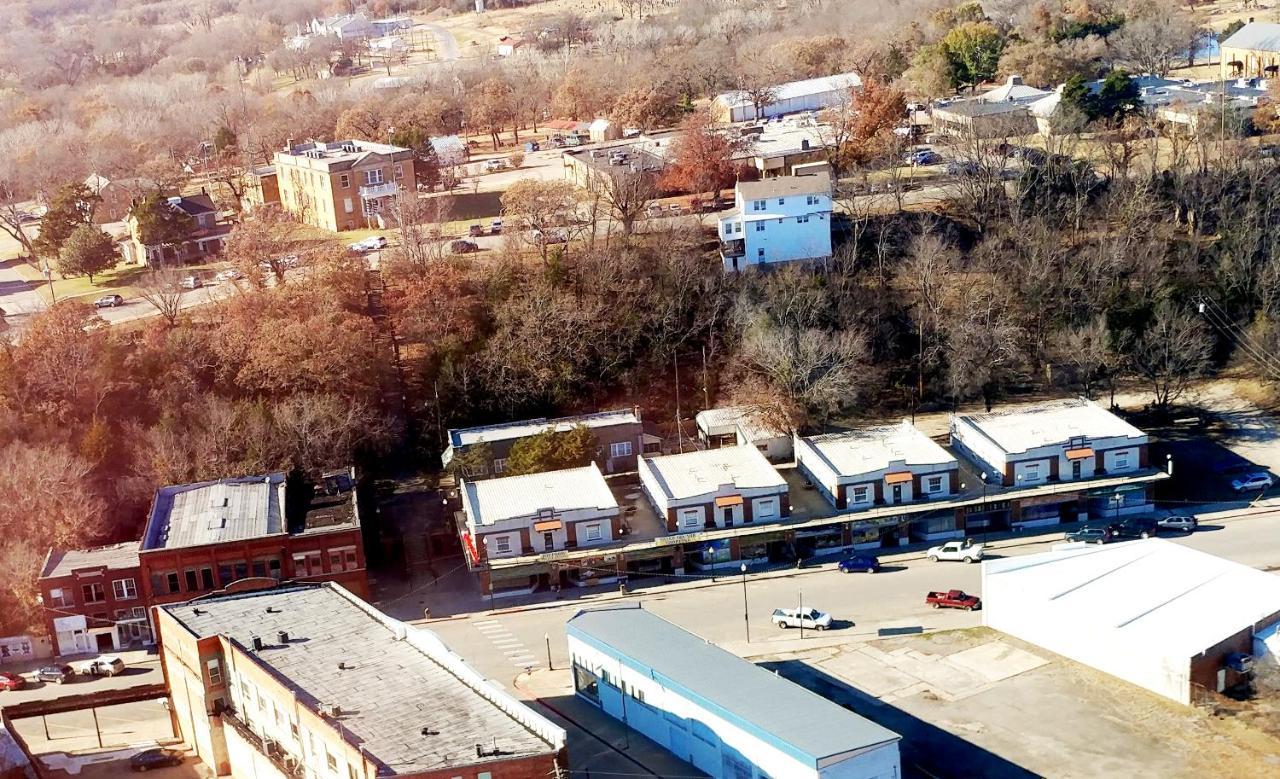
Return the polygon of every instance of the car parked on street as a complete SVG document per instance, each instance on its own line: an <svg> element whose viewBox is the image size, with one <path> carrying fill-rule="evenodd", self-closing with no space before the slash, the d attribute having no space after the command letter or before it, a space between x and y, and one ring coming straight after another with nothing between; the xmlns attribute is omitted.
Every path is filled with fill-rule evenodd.
<svg viewBox="0 0 1280 779"><path fill-rule="evenodd" d="M42 667L35 672L34 677L37 681L44 682L50 682L58 684L62 684L74 679L75 675L74 669L70 665L50 666Z"/></svg>
<svg viewBox="0 0 1280 779"><path fill-rule="evenodd" d="M109 307L113 308L124 304L125 300L120 294L110 294L101 297L94 301L95 308L102 308Z"/></svg>
<svg viewBox="0 0 1280 779"><path fill-rule="evenodd" d="M1108 528L1096 527L1086 527L1072 532L1066 533L1064 537L1067 542L1077 543L1105 544L1111 540L1112 534Z"/></svg>
<svg viewBox="0 0 1280 779"><path fill-rule="evenodd" d="M361 253L366 253L379 250L386 247L388 243L386 238L382 236L371 236L371 237L349 244L348 248L353 251Z"/></svg>
<svg viewBox="0 0 1280 779"><path fill-rule="evenodd" d="M476 242L461 239L450 242L450 251L456 254L460 254L471 253L479 251L479 246Z"/></svg>
<svg viewBox="0 0 1280 779"><path fill-rule="evenodd" d="M859 571L870 573L878 572L880 569L880 563L876 557L869 555L855 555L839 561L838 570L843 573L848 573Z"/></svg>
<svg viewBox="0 0 1280 779"><path fill-rule="evenodd" d="M953 608L971 611L982 608L980 598L966 594L963 590L953 589L948 591L931 591L927 593L925 603L935 608Z"/></svg>
<svg viewBox="0 0 1280 779"><path fill-rule="evenodd" d="M1155 520L1150 518L1127 518L1119 522L1112 523L1106 527L1113 538L1132 538L1147 539L1156 535L1158 526Z"/></svg>
<svg viewBox="0 0 1280 779"><path fill-rule="evenodd" d="M940 164L943 158L936 152L931 149L917 149L905 155L904 161L907 165L916 166L922 166Z"/></svg>
<svg viewBox="0 0 1280 779"><path fill-rule="evenodd" d="M182 289L193 290L204 286L201 280L198 276L192 275L188 275L181 279L180 286Z"/></svg>
<svg viewBox="0 0 1280 779"><path fill-rule="evenodd" d="M962 561L966 563L980 562L984 557L985 543L973 543L970 538L964 541L951 541L944 544L930 548L927 552L927 557L931 562L944 561Z"/></svg>
<svg viewBox="0 0 1280 779"><path fill-rule="evenodd" d="M215 281L220 282L241 279L244 274L240 271L234 268L230 268L219 271L215 276Z"/></svg>
<svg viewBox="0 0 1280 779"><path fill-rule="evenodd" d="M26 680L20 675L8 672L0 672L0 691L11 690L19 690L26 686Z"/></svg>
<svg viewBox="0 0 1280 779"><path fill-rule="evenodd" d="M165 748L151 748L138 753L132 756L129 761L131 770L138 772L143 772L153 769L182 765L186 755L180 750Z"/></svg>
<svg viewBox="0 0 1280 779"><path fill-rule="evenodd" d="M972 175L976 175L979 169L978 165L971 161L954 161L946 165L945 171L947 176Z"/></svg>
<svg viewBox="0 0 1280 779"><path fill-rule="evenodd" d="M123 659L115 655L103 655L97 658L82 663L77 670L83 675L94 677L114 677L124 672L126 668Z"/></svg>
<svg viewBox="0 0 1280 779"><path fill-rule="evenodd" d="M1271 476L1264 472L1254 472L1236 479L1232 481L1231 485L1233 490L1238 493L1256 490L1263 490L1270 489L1273 485L1273 480Z"/></svg>
<svg viewBox="0 0 1280 779"><path fill-rule="evenodd" d="M1180 515L1171 515L1157 520L1157 527L1163 530L1171 530L1186 533L1190 533L1196 530L1198 526L1198 521L1194 516Z"/></svg>
<svg viewBox="0 0 1280 779"><path fill-rule="evenodd" d="M813 608L802 609L776 609L772 612L771 620L777 627L785 629L795 627L800 627L818 630L825 630L830 627L832 620L831 615Z"/></svg>

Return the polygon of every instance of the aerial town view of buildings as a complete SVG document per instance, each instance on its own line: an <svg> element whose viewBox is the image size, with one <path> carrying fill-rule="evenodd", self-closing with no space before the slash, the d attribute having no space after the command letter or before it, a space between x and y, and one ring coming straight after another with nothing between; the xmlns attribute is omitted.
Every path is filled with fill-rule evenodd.
<svg viewBox="0 0 1280 779"><path fill-rule="evenodd" d="M1280 233L1280 15L1255 1L479 0L45 3L15 0L0 38L0 466L0 778L119 777L289 779L798 778L1271 776L1280 747Z"/></svg>

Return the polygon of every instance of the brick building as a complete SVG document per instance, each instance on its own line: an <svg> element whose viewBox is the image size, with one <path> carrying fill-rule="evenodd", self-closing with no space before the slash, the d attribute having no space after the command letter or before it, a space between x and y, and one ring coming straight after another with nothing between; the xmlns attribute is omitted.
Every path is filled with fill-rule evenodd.
<svg viewBox="0 0 1280 779"><path fill-rule="evenodd" d="M117 650L152 643L152 634L146 611L148 603L142 588L143 577L139 560L139 543L135 541L83 550L49 550L42 567L39 583L47 630L56 652L61 655Z"/></svg>
<svg viewBox="0 0 1280 779"><path fill-rule="evenodd" d="M336 585L327 583L214 596L194 603L159 606L155 615L161 663L174 721L184 739L217 776L262 777L304 776L356 779L393 776L420 779L543 779L568 776L566 732L465 665L434 633L393 620Z"/></svg>
<svg viewBox="0 0 1280 779"><path fill-rule="evenodd" d="M395 199L403 192L416 197L415 156L411 149L360 140L344 140L331 142L312 141L297 145L290 144L284 149L275 153L272 164L280 205L304 223L336 232L379 225L382 214L390 209Z"/></svg>

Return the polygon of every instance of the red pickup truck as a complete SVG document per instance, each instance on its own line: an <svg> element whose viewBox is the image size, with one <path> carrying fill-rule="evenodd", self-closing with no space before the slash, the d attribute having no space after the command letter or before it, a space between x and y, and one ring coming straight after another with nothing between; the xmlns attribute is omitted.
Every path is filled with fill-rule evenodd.
<svg viewBox="0 0 1280 779"><path fill-rule="evenodd" d="M970 611L981 608L981 601L978 597L969 595L961 590L954 589L946 592L930 591L926 597L926 603L936 608L955 608Z"/></svg>

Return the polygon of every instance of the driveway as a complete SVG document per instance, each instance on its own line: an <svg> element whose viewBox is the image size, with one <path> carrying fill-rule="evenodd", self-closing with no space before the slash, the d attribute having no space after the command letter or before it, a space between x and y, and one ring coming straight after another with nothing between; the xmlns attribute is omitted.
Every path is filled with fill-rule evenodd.
<svg viewBox="0 0 1280 779"><path fill-rule="evenodd" d="M453 61L459 59L459 53L456 40L451 32L445 28L436 24L424 23L422 26L430 30L435 36L438 42L439 61Z"/></svg>

